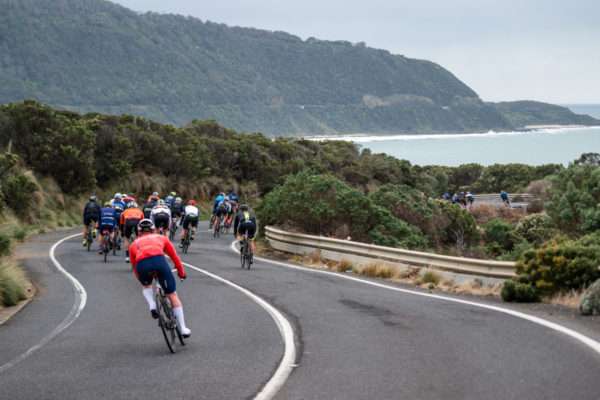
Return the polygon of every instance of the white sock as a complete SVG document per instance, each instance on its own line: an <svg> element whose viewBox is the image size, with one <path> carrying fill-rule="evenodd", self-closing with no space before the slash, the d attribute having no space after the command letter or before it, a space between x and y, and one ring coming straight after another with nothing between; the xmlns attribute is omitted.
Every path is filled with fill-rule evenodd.
<svg viewBox="0 0 600 400"><path fill-rule="evenodd" d="M180 306L181 307L177 307L173 308L173 311L183 331L187 330L184 319L184 315L182 307Z"/></svg>
<svg viewBox="0 0 600 400"><path fill-rule="evenodd" d="M156 310L156 303L154 299L153 293L153 289L151 288L147 288L143 289L143 294L145 298L148 303L150 310Z"/></svg>

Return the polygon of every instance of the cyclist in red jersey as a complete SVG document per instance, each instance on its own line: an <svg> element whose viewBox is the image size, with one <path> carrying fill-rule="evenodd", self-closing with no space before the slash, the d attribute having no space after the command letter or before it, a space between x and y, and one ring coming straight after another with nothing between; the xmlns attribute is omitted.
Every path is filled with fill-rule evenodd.
<svg viewBox="0 0 600 400"><path fill-rule="evenodd" d="M152 281L155 276L172 305L174 314L179 322L182 336L189 337L192 331L186 327L182 305L177 295L175 280L165 257L165 253L173 260L179 277L184 280L186 276L181 262L173 246L167 237L155 233L155 227L152 221L144 218L138 225L138 239L130 246L130 259L137 278L143 286L143 294L149 305L152 316L155 320L158 316L152 288Z"/></svg>

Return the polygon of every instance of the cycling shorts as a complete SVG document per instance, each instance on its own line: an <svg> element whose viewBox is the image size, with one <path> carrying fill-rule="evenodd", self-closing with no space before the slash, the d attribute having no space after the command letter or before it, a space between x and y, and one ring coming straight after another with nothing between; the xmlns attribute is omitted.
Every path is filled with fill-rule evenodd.
<svg viewBox="0 0 600 400"><path fill-rule="evenodd" d="M187 215L184 217L183 224L183 229L188 229L188 228L191 223L192 227L197 227L199 218L198 216L193 216Z"/></svg>
<svg viewBox="0 0 600 400"><path fill-rule="evenodd" d="M227 210L225 209L220 209L220 208L216 210L216 215L217 217L221 217L227 214Z"/></svg>
<svg viewBox="0 0 600 400"><path fill-rule="evenodd" d="M167 229L169 228L168 223L169 225L169 215L164 213L160 213L162 214L156 214L154 217L154 223L157 230L161 227L165 228L163 229Z"/></svg>
<svg viewBox="0 0 600 400"><path fill-rule="evenodd" d="M157 280L163 288L165 294L172 294L176 289L176 283L170 267L163 255L158 255L146 258L136 263L136 276L142 285L150 285L155 275L156 275Z"/></svg>
<svg viewBox="0 0 600 400"><path fill-rule="evenodd" d="M108 231L110 233L112 233L114 230L114 226L112 225L102 225L99 230L102 234L105 230Z"/></svg>
<svg viewBox="0 0 600 400"><path fill-rule="evenodd" d="M181 217L182 211L180 210L171 210L172 218L177 218Z"/></svg>
<svg viewBox="0 0 600 400"><path fill-rule="evenodd" d="M141 219L129 219L125 221L125 227L123 233L124 236L128 239L130 239L133 232L134 233L137 229L137 225L139 224L140 220Z"/></svg>
<svg viewBox="0 0 600 400"><path fill-rule="evenodd" d="M86 215L83 220L85 226L89 225L91 222L92 221L96 222L97 223L99 219L99 215Z"/></svg>
<svg viewBox="0 0 600 400"><path fill-rule="evenodd" d="M239 236L241 236L246 233L247 233L249 239L252 240L254 239L256 231L256 225L254 222L250 221L244 221L239 224L237 232Z"/></svg>

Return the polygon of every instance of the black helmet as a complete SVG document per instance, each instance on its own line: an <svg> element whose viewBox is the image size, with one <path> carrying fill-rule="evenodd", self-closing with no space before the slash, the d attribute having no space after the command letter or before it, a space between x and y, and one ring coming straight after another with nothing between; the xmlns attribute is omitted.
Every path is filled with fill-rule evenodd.
<svg viewBox="0 0 600 400"><path fill-rule="evenodd" d="M158 197L154 196L153 195L150 199L151 202L156 202L158 201Z"/></svg>
<svg viewBox="0 0 600 400"><path fill-rule="evenodd" d="M145 229L155 230L155 226L153 222L149 219L143 219L139 222L138 227L138 231L142 231Z"/></svg>
<svg viewBox="0 0 600 400"><path fill-rule="evenodd" d="M244 205L241 205L240 209L243 211L248 211L248 205L246 204L242 204Z"/></svg>

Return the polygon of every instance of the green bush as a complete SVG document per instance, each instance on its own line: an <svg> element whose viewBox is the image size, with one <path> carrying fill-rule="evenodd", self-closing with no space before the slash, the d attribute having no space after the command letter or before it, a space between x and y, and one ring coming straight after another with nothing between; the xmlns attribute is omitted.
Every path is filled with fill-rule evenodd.
<svg viewBox="0 0 600 400"><path fill-rule="evenodd" d="M501 297L504 301L511 302L535 302L539 300L539 296L536 289L532 285L528 283L524 283L513 280L507 280L504 284L501 291Z"/></svg>
<svg viewBox="0 0 600 400"><path fill-rule="evenodd" d="M450 245L455 245L464 250L472 246L478 245L481 240L481 235L477 228L476 221L474 217L468 210L464 209L457 204L452 204L446 201L436 200L441 212L437 219L437 223L443 235L443 243Z"/></svg>
<svg viewBox="0 0 600 400"><path fill-rule="evenodd" d="M0 266L0 301L3 305L7 307L15 305L20 301L26 298L25 292L23 288L5 269Z"/></svg>
<svg viewBox="0 0 600 400"><path fill-rule="evenodd" d="M4 197L4 200L8 206L12 208L17 214L21 214L27 210L30 205L32 197L30 196L37 190L37 185L23 174L20 174L14 177L12 176L7 177L2 188L2 193Z"/></svg>
<svg viewBox="0 0 600 400"><path fill-rule="evenodd" d="M413 249L426 247L427 240L418 229L396 218L387 210L373 203L370 198L331 175L316 174L311 171L305 171L298 174L288 176L282 186L277 186L264 197L263 201L256 209L256 215L260 219L262 227L269 225L281 225L288 228L296 229L309 234L334 235L339 231L343 231L357 241L372 242L380 245L396 247L405 247Z"/></svg>
<svg viewBox="0 0 600 400"><path fill-rule="evenodd" d="M1 232L0 233L0 256L3 256L9 253L11 245L11 240L10 236L5 233Z"/></svg>
<svg viewBox="0 0 600 400"><path fill-rule="evenodd" d="M600 262L600 243L599 234L594 234L583 238L577 241L557 238L548 243L541 249L524 251L522 258L516 263L516 273L527 275L540 295L549 295L561 291L572 289L583 289L600 276L598 269Z"/></svg>
<svg viewBox="0 0 600 400"><path fill-rule="evenodd" d="M491 219L483 225L484 231L484 237L486 244L486 248L491 255L498 256L503 253L510 252L518 245L524 241L523 237L517 233L509 223L501 221L497 219Z"/></svg>

